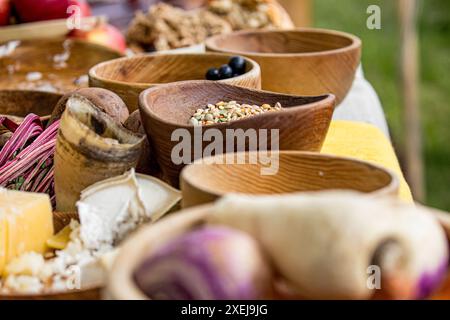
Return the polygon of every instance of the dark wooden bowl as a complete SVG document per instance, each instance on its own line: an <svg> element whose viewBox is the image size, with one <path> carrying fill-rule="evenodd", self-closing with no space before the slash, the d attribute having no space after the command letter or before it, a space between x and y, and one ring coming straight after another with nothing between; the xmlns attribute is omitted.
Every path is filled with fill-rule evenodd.
<svg viewBox="0 0 450 320"><path fill-rule="evenodd" d="M193 80L204 80L206 72L211 67L219 67L224 64L227 64L231 55L213 53L201 54L189 54L161 54L141 55L133 57L123 58L101 63L92 68L89 73L90 86L104 88L112 91L119 95L125 102L129 108L131 112L138 108L139 94L146 89L161 84L180 81ZM250 59L246 59L247 65L247 69L246 73L240 76L224 80L220 80L219 82L257 89L261 89L261 72L258 64Z"/></svg>
<svg viewBox="0 0 450 320"><path fill-rule="evenodd" d="M335 99L333 95L327 95L311 97L294 96L251 89L210 81L190 81L163 85L148 89L140 95L140 108L142 120L145 129L154 155L159 165L162 174L162 178L175 187L179 186L179 173L185 164L175 164L172 160L171 155L173 148L180 142L171 140L172 134L176 129L185 129L194 138L194 126L189 124L189 120L196 110L205 106L209 103L214 103L233 100L239 103L244 103L261 105L265 103L273 105L279 101L284 108L280 111L267 113L226 123L217 124L205 127L209 129L219 129L225 138L227 129L257 129L279 129L279 150L319 151L326 136L334 109ZM191 159L194 160L194 144L192 140ZM273 147L269 138L267 149ZM210 143L204 142L201 151ZM224 150L226 150L226 141L224 141Z"/></svg>
<svg viewBox="0 0 450 320"><path fill-rule="evenodd" d="M260 65L262 72L262 89L271 91L300 95L319 95L329 93L335 94L338 104L344 99L351 87L358 66L360 62L361 50L361 40L355 36L347 33L322 29L296 29L282 31L266 30L237 32L230 34L215 36L206 40L206 47L207 51L220 52L246 56L254 60Z"/></svg>
<svg viewBox="0 0 450 320"><path fill-rule="evenodd" d="M59 292L44 294L0 294L0 300L99 300L101 297L101 288L97 287L93 287L91 288L87 288L80 290L76 290L63 292ZM69 224L72 219L78 220L78 213L68 213L54 212L54 226L55 232L59 231Z"/></svg>
<svg viewBox="0 0 450 320"><path fill-rule="evenodd" d="M42 39L21 41L19 46L10 54L0 58L0 87L3 89L21 89L45 91L51 91L63 93L88 85L88 83L77 83L81 76L85 75L87 77L88 72L91 67L100 62L117 58L123 56L119 53L106 47L80 40L70 40L58 39ZM54 56L64 53L64 43L70 48L70 55L66 62L66 67L54 62ZM27 81L27 74L33 72L40 72L42 75L42 79L34 81Z"/></svg>
<svg viewBox="0 0 450 320"><path fill-rule="evenodd" d="M398 193L399 181L394 173L376 165L367 162L354 159L323 154L297 151L280 151L275 153L278 164L278 170L276 174L270 175L261 175L261 168L265 166L259 162L254 164L249 162L249 153L245 153L245 164L219 162L218 156L208 159L208 164L201 159L185 167L181 174L181 189L183 193L182 204L184 208L213 202L218 198L229 193L239 193L259 195L317 191L335 189L346 189L369 193L379 196L394 196Z"/></svg>
<svg viewBox="0 0 450 320"><path fill-rule="evenodd" d="M41 117L41 121L46 121L49 119L52 112L57 103L62 96L61 94L56 93L22 90L0 90L0 115L5 115L23 118L30 113L33 113Z"/></svg>

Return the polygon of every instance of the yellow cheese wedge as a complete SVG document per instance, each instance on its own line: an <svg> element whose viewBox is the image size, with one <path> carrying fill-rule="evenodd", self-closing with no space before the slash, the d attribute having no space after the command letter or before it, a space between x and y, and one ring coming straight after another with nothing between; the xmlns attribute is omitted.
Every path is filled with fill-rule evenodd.
<svg viewBox="0 0 450 320"><path fill-rule="evenodd" d="M72 228L68 225L61 230L56 234L47 240L47 246L52 249L62 250L66 247L70 240L70 236L72 232Z"/></svg>
<svg viewBox="0 0 450 320"><path fill-rule="evenodd" d="M23 253L33 251L39 253L44 253L47 247L46 242L53 234L53 228L52 209L49 196L45 194L32 193L8 190L0 188L0 275L3 274L6 265L13 259Z"/></svg>

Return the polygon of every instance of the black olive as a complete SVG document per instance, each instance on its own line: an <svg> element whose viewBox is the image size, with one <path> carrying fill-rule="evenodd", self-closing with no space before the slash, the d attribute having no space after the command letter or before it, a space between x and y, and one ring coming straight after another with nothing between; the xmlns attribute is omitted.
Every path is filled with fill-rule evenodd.
<svg viewBox="0 0 450 320"><path fill-rule="evenodd" d="M219 76L221 80L224 79L232 78L234 73L232 68L228 65L222 65L219 69Z"/></svg>
<svg viewBox="0 0 450 320"><path fill-rule="evenodd" d="M220 78L219 70L216 68L210 68L207 72L205 77L206 77L207 80L219 80Z"/></svg>
<svg viewBox="0 0 450 320"><path fill-rule="evenodd" d="M235 56L231 58L228 64L233 70L235 74L241 75L245 73L246 67L246 62L244 58L240 56Z"/></svg>

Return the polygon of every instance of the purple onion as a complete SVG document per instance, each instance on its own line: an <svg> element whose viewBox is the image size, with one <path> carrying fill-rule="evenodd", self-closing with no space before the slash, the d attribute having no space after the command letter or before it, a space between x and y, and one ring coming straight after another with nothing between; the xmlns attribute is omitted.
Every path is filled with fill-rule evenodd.
<svg viewBox="0 0 450 320"><path fill-rule="evenodd" d="M134 280L138 286L149 298L163 300L242 300L266 298L271 290L272 281L270 269L257 244L250 236L242 232L223 227L207 227L183 235L162 246L149 256L134 272Z"/></svg>
<svg viewBox="0 0 450 320"><path fill-rule="evenodd" d="M417 299L424 299L430 296L443 282L446 277L448 270L449 265L447 257L436 269L436 270L428 272L424 272L421 276L418 283L417 290Z"/></svg>

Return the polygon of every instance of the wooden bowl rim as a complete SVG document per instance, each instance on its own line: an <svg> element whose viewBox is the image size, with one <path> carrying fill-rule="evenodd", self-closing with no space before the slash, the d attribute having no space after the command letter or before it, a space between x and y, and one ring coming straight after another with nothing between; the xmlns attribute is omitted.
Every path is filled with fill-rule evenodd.
<svg viewBox="0 0 450 320"><path fill-rule="evenodd" d="M213 57L232 57L233 55L226 53L206 52L208 53L163 53L141 54L130 57L123 57L101 62L91 68L88 73L89 78L96 81L123 86L130 86L141 89L146 89L150 87L173 83L174 82L162 83L154 83L136 82L116 80L98 75L98 69L102 68L108 65L113 65L123 61L129 61L137 59L156 58L156 57L167 58L175 56L187 59L194 56L205 56L205 55ZM242 75L228 79L218 80L219 83L226 83L231 81L242 80L251 76L254 77L259 77L261 73L260 67L258 63L250 58L244 56L243 58L251 65L251 69ZM173 81L175 82L196 81L200 80L185 80L183 81Z"/></svg>
<svg viewBox="0 0 450 320"><path fill-rule="evenodd" d="M400 183L397 174L392 170L370 162L350 157L340 156L307 151L285 150L278 151L272 151L280 154L297 156L295 157L300 160L306 157L310 158L333 159L361 165L378 171L387 174L390 178L390 182L386 185L376 190L366 193L370 195L386 195L393 194L399 190ZM198 159L183 168L180 174L180 179L203 193L219 197L223 196L224 194L205 188L190 172L194 165L211 166L208 164L203 162L207 159L213 159L224 155L218 155L205 158ZM240 154L254 154L259 152L257 151L253 151L249 152L242 152L234 153L235 155ZM293 191L286 194L294 193L303 191Z"/></svg>
<svg viewBox="0 0 450 320"><path fill-rule="evenodd" d="M77 38L54 37L52 38L38 38L34 39L20 40L20 44L18 47L24 46L32 49L36 49L32 47L42 47L42 42L61 43L61 44L68 40L71 44L72 43L80 44L90 49L106 52L113 54L116 54L119 58L125 55L119 51L104 45ZM6 41L0 43L0 45L6 44L12 40ZM6 57L0 57L0 59L7 58L12 56L4 56Z"/></svg>
<svg viewBox="0 0 450 320"><path fill-rule="evenodd" d="M221 52L231 54L235 54L253 57L271 57L278 58L301 57L308 57L330 55L349 51L360 48L362 43L360 38L352 34L336 30L319 28L293 28L295 29L281 30L244 30L231 33L213 36L205 40L205 48L217 52ZM255 34L270 34L268 33L275 34L275 33L282 34L303 33L324 34L337 37L345 38L351 41L349 45L335 49L323 50L313 52L285 53L266 53L254 51L249 51L233 50L217 45L216 41L237 36L243 36Z"/></svg>
<svg viewBox="0 0 450 320"><path fill-rule="evenodd" d="M4 94L21 95L38 94L43 95L54 96L55 98L59 97L60 98L64 97L62 93L36 90L23 89L0 89L0 95ZM51 115L52 114L47 114L49 115L45 115L39 116L41 121L46 121L50 119ZM17 116L14 114L4 114L0 113L0 116Z"/></svg>
<svg viewBox="0 0 450 320"><path fill-rule="evenodd" d="M194 81L183 81L163 84L146 89L139 95L139 108L142 113L147 116L164 125L173 126L180 128L191 129L197 127L189 123L183 124L170 121L171 119L162 118L152 111L147 102L149 95L157 95L159 92L168 88L180 86L216 86L226 88L235 88L243 92L255 92L261 95L267 94L273 96L299 98L316 98L321 100L300 105L287 107L277 112L282 112L287 115L297 112L300 108L305 109L320 107L329 105L330 104L334 106L336 99L333 94L327 94L316 96L302 96L268 91L243 87L215 81L199 80ZM275 113L262 113L254 116L236 120L230 122L213 124L203 127L208 129L219 128L225 128L231 125L238 123L244 124L259 121L275 116Z"/></svg>

